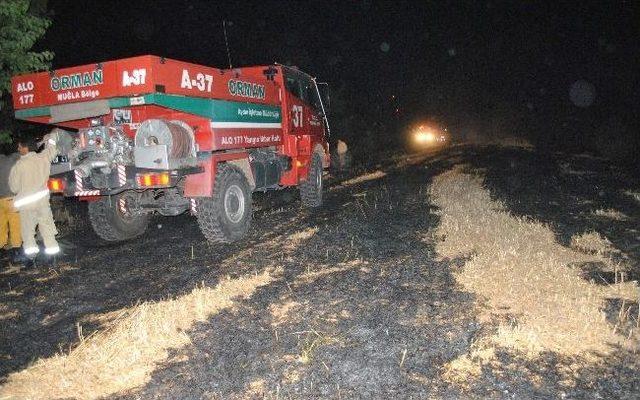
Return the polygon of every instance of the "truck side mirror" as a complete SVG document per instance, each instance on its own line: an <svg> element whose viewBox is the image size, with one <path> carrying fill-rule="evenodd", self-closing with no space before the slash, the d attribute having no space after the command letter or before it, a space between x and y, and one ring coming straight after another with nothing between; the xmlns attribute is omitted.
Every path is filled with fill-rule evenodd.
<svg viewBox="0 0 640 400"><path fill-rule="evenodd" d="M330 105L330 92L328 83L324 82L320 82L318 83L317 83L319 91L324 108L326 114L329 114L331 106Z"/></svg>

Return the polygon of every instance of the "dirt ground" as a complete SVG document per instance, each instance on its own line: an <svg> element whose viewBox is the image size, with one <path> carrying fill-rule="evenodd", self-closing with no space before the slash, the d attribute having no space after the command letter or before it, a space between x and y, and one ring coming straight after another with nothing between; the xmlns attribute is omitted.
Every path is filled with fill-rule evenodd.
<svg viewBox="0 0 640 400"><path fill-rule="evenodd" d="M249 237L240 243L211 247L205 242L193 217L156 218L142 239L123 244L106 244L97 240L86 225L81 224L64 236L69 261L53 269L42 267L26 272L7 263L0 272L0 386L10 381L12 374L76 346L79 340L104 327L104 317L139 304L184 296L197 287L215 287L225 282L270 271L272 279L229 306L192 325L185 333L188 344L169 349L164 361L156 363L142 385L105 396L113 399L286 398L439 398L448 399L471 398L638 398L640 394L640 354L622 347L603 355L567 356L550 351L533 357L509 348L496 348L496 360L462 382L448 379L448 363L469 352L476 342L498 329L499 321L478 319L478 308L483 301L457 284L453 274L465 265L465 259L441 259L436 253L438 211L428 194L433 178L459 164L483 174L486 188L514 214L546 223L565 247L577 233L596 232L610 241L620 262L630 267L624 279L640 280L640 181L632 173L595 157L537 153L526 149L461 146L430 154L397 157L379 165L362 166L348 175L330 180L322 210L311 212L302 208L294 191L255 195L254 221ZM612 278L596 266L584 272L584 279L608 282ZM613 298L603 311L612 319L619 313L620 305ZM638 325L638 302L629 307L627 322ZM71 213L82 214L82 206L74 205Z"/></svg>

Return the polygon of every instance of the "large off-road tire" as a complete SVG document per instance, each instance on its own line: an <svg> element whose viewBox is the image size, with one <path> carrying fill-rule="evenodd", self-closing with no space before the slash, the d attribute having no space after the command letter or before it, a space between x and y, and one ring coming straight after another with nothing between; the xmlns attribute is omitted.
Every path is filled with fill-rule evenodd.
<svg viewBox="0 0 640 400"><path fill-rule="evenodd" d="M302 203L306 207L313 208L317 208L322 205L323 189L323 168L322 157L320 153L315 152L312 157L309 173L306 181L300 183L299 187Z"/></svg>
<svg viewBox="0 0 640 400"><path fill-rule="evenodd" d="M141 235L146 231L149 221L149 215L134 215L126 210L126 195L121 195L101 198L88 204L88 213L90 222L95 233L101 238L107 241L113 242L126 240L135 238ZM125 201L123 208L119 207L120 200Z"/></svg>
<svg viewBox="0 0 640 400"><path fill-rule="evenodd" d="M209 198L199 198L196 203L197 219L202 233L210 243L228 243L240 240L245 237L249 229L252 215L252 203L250 186L243 172L238 168L229 164L223 163L218 165L215 179L213 196Z"/></svg>

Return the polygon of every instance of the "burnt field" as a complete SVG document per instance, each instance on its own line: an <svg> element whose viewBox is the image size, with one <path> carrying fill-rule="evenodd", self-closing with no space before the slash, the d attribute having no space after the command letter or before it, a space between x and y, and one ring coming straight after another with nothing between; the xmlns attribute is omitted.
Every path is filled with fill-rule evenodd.
<svg viewBox="0 0 640 400"><path fill-rule="evenodd" d="M430 154L394 157L384 164L363 166L346 176L332 178L325 193L325 205L317 213L302 209L295 191L254 195L254 225L248 238L237 244L211 247L205 242L193 217L157 218L142 239L123 244L103 244L81 222L65 236L67 260L54 268L41 267L25 271L6 262L0 274L0 398L345 398L637 398L640 382L638 303L640 272L640 181L629 172L596 157L538 153L529 149L461 146ZM81 206L71 206L69 212L82 215Z"/></svg>

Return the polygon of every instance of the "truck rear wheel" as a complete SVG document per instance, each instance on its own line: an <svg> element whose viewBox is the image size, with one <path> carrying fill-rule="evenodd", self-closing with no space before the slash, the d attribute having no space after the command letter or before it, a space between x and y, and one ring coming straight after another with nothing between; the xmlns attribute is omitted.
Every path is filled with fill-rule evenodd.
<svg viewBox="0 0 640 400"><path fill-rule="evenodd" d="M196 203L198 223L203 234L210 243L229 243L242 239L248 232L251 220L252 210L251 191L247 180L243 172L234 166L223 163L218 165L214 187L214 195L209 198L199 198Z"/></svg>
<svg viewBox="0 0 640 400"><path fill-rule="evenodd" d="M88 212L90 221L93 229L98 236L106 241L115 242L135 238L143 234L146 230L148 225L149 219L148 215L135 215L130 212L127 207L127 195L124 193L116 196L103 197L88 204Z"/></svg>
<svg viewBox="0 0 640 400"><path fill-rule="evenodd" d="M305 182L300 183L299 188L302 202L305 207L314 208L320 207L322 205L323 183L323 169L322 156L317 152L313 155L307 179Z"/></svg>

